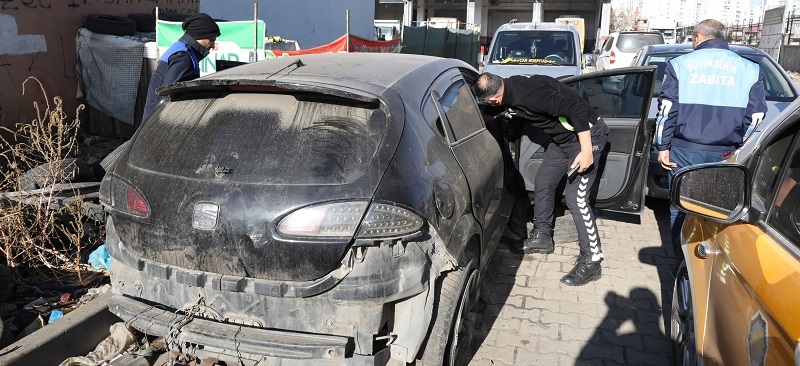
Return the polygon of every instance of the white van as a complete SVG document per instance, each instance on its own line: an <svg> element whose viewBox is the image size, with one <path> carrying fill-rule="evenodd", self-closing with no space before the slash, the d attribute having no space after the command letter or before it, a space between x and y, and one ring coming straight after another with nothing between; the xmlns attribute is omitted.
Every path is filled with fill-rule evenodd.
<svg viewBox="0 0 800 366"><path fill-rule="evenodd" d="M528 75L539 74L554 77L570 76L580 74L582 62L579 33L576 27L571 24L541 23L518 23L513 21L499 27L494 35L483 71L492 73L504 77L516 75Z"/></svg>

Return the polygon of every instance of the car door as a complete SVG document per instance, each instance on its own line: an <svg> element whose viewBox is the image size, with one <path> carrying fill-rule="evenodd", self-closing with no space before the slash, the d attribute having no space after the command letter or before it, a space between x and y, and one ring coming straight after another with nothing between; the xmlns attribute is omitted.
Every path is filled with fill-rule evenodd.
<svg viewBox="0 0 800 366"><path fill-rule="evenodd" d="M712 234L703 238L720 249L706 260L690 255L686 261L695 268L703 268L703 261L714 260L711 269L707 276L709 285L705 325L697 335L702 341L701 354L725 364L748 363L752 365L784 365L793 364L797 341L800 337L800 313L796 307L800 302L800 135L799 114L790 117L796 120L794 125L768 139L762 151L752 155L757 159L756 164L749 164L753 172L751 217L758 218L751 224L724 225L716 223L704 227L703 231Z"/></svg>
<svg viewBox="0 0 800 366"><path fill-rule="evenodd" d="M443 75L437 80L433 96L445 126L445 132L451 148L467 180L471 198L473 215L482 228L484 244L496 243L502 233L507 218L501 205L504 195L504 163L500 147L492 134L487 130L469 85L458 70L452 70Z"/></svg>
<svg viewBox="0 0 800 366"><path fill-rule="evenodd" d="M595 185L593 196L595 208L631 213L640 213L643 208L652 126L646 123L656 71L656 66L612 69L559 79L578 92L598 113L605 121L610 131L603 158L599 164L600 176ZM516 156L519 171L523 177L527 191L534 191L536 173L541 165L545 149L550 140L548 135L527 123L521 122L523 126L523 133Z"/></svg>

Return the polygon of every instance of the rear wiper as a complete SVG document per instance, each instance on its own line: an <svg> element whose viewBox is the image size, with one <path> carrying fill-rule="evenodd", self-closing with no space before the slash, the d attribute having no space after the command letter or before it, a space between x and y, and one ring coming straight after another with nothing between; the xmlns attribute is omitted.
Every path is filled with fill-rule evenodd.
<svg viewBox="0 0 800 366"><path fill-rule="evenodd" d="M306 65L298 58L298 59L274 72L266 77L265 80L268 79L278 73L292 66L295 66L295 69Z"/></svg>

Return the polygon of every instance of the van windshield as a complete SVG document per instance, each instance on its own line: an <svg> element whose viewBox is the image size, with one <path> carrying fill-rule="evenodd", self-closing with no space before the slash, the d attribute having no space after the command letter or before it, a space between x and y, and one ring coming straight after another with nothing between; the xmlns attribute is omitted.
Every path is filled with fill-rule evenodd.
<svg viewBox="0 0 800 366"><path fill-rule="evenodd" d="M497 34L491 57L489 63L504 64L533 64L537 65L572 66L576 65L575 41L571 32L563 31L533 30L526 30L522 31L504 31Z"/></svg>

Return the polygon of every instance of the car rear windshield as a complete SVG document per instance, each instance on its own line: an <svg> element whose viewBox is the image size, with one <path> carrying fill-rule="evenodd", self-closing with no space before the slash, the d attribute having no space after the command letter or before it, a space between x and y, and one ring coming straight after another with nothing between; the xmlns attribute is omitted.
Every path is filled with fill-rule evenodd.
<svg viewBox="0 0 800 366"><path fill-rule="evenodd" d="M765 55L753 54L741 55L752 62L758 63L763 76L766 100L778 102L790 102L797 98L796 92L792 89L791 85L792 81L785 77L775 62ZM654 65L658 67L655 86L654 87L654 96L657 97L660 93L664 77L666 66L668 61L675 57L686 54L687 53L665 53L651 54L646 57L644 65Z"/></svg>
<svg viewBox="0 0 800 366"><path fill-rule="evenodd" d="M661 34L633 33L628 34L624 33L619 35L617 42L617 47L621 52L632 53L637 52L642 47L657 44L664 44L664 39Z"/></svg>
<svg viewBox="0 0 800 366"><path fill-rule="evenodd" d="M386 115L377 104L365 104L345 99L314 95L236 93L223 96L169 102L143 125L130 153L130 164L143 169L194 179L222 179L233 182L265 184L339 184L353 182L365 173L380 146L387 127Z"/></svg>
<svg viewBox="0 0 800 366"><path fill-rule="evenodd" d="M508 64L551 65L567 65L572 66L576 65L575 44L572 32L560 31L534 30L526 30L524 31L503 31L497 35L490 61L491 63Z"/></svg>

